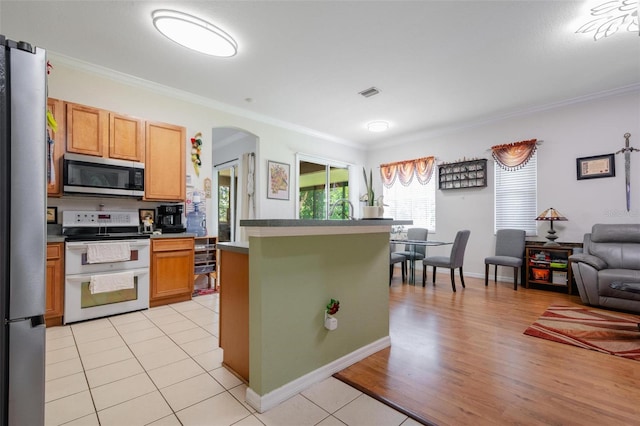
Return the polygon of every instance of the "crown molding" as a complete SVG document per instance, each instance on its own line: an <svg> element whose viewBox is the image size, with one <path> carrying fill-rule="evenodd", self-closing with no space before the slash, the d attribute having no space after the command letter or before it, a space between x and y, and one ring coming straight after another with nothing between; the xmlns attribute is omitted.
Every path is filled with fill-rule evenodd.
<svg viewBox="0 0 640 426"><path fill-rule="evenodd" d="M360 144L302 126L236 107L205 97L137 77L50 51L47 55L52 59L71 68L76 69L134 87L143 88L152 92L245 118L266 124L358 149L371 150L391 147L407 143L418 142L453 133L472 128L476 128L506 120L594 100L615 96L640 90L640 83L630 85L552 103L536 106L477 120L473 120L454 125L414 133L398 137L392 137L371 145Z"/></svg>
<svg viewBox="0 0 640 426"><path fill-rule="evenodd" d="M205 97L157 83L84 61L51 51L47 51L48 58L68 67L92 74L120 83L139 88L143 88L152 92L223 112L235 115L266 124L347 146L362 149L366 149L363 145L302 126L236 107Z"/></svg>
<svg viewBox="0 0 640 426"><path fill-rule="evenodd" d="M543 105L526 108L511 112L495 116L466 122L456 125L443 127L422 132L413 133L405 136L381 141L381 142L371 146L371 149L377 149L390 147L408 143L418 142L453 133L472 128L480 127L510 119L529 115L572 105L634 92L640 92L640 83L633 84L614 89L599 92Z"/></svg>

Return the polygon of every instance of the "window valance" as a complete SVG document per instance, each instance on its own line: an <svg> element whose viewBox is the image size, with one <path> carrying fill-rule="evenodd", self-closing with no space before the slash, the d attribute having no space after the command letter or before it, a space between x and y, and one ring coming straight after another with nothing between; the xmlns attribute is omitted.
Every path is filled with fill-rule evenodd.
<svg viewBox="0 0 640 426"><path fill-rule="evenodd" d="M537 138L529 140L499 145L491 147L493 157L498 165L505 170L516 170L525 166L535 152L536 148Z"/></svg>
<svg viewBox="0 0 640 426"><path fill-rule="evenodd" d="M380 164L380 171L383 184L386 188L391 188L397 178L403 186L408 186L413 179L414 175L420 184L425 185L429 182L433 173L435 158L432 156L416 159L384 164Z"/></svg>

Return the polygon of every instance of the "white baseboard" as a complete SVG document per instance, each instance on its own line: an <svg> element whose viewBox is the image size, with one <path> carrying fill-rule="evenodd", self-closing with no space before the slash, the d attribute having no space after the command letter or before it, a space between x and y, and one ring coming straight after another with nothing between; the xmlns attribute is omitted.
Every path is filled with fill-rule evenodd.
<svg viewBox="0 0 640 426"><path fill-rule="evenodd" d="M361 360L385 348L390 346L390 337L387 336L378 340L356 350L334 361L304 375L264 395L259 395L249 387L246 392L246 402L260 413L262 413L276 406L302 391L340 371Z"/></svg>

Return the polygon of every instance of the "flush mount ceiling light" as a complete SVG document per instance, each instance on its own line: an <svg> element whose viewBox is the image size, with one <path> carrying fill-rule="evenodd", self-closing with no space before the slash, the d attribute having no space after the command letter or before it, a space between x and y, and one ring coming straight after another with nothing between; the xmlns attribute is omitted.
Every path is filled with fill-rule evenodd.
<svg viewBox="0 0 640 426"><path fill-rule="evenodd" d="M237 52L237 44L231 36L219 28L212 24L197 17L180 12L171 10L157 10L152 13L153 24L158 31L171 40L185 47L208 55L222 57L229 57L234 56Z"/></svg>
<svg viewBox="0 0 640 426"><path fill-rule="evenodd" d="M640 34L640 28L638 20L638 5L637 0L609 0L590 9L590 16L584 19L590 19L585 23L579 27L576 33L594 33L593 37L595 41L608 37L614 34L620 29Z"/></svg>
<svg viewBox="0 0 640 426"><path fill-rule="evenodd" d="M378 121L373 121L368 123L367 125L367 129L372 132L381 132L385 131L389 129L389 122L381 120L376 120Z"/></svg>

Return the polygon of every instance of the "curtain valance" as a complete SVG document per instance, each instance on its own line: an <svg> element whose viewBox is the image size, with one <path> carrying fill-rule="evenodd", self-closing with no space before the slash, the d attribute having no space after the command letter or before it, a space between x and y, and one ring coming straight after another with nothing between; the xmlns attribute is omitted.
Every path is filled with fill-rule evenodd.
<svg viewBox="0 0 640 426"><path fill-rule="evenodd" d="M529 140L499 145L491 147L493 157L498 165L505 170L516 170L525 166L535 152L536 148L537 138Z"/></svg>
<svg viewBox="0 0 640 426"><path fill-rule="evenodd" d="M428 183L433 173L435 158L432 156L416 159L384 164L380 164L380 171L383 184L386 188L391 188L397 178L403 186L408 186L415 175L419 183L423 185Z"/></svg>

